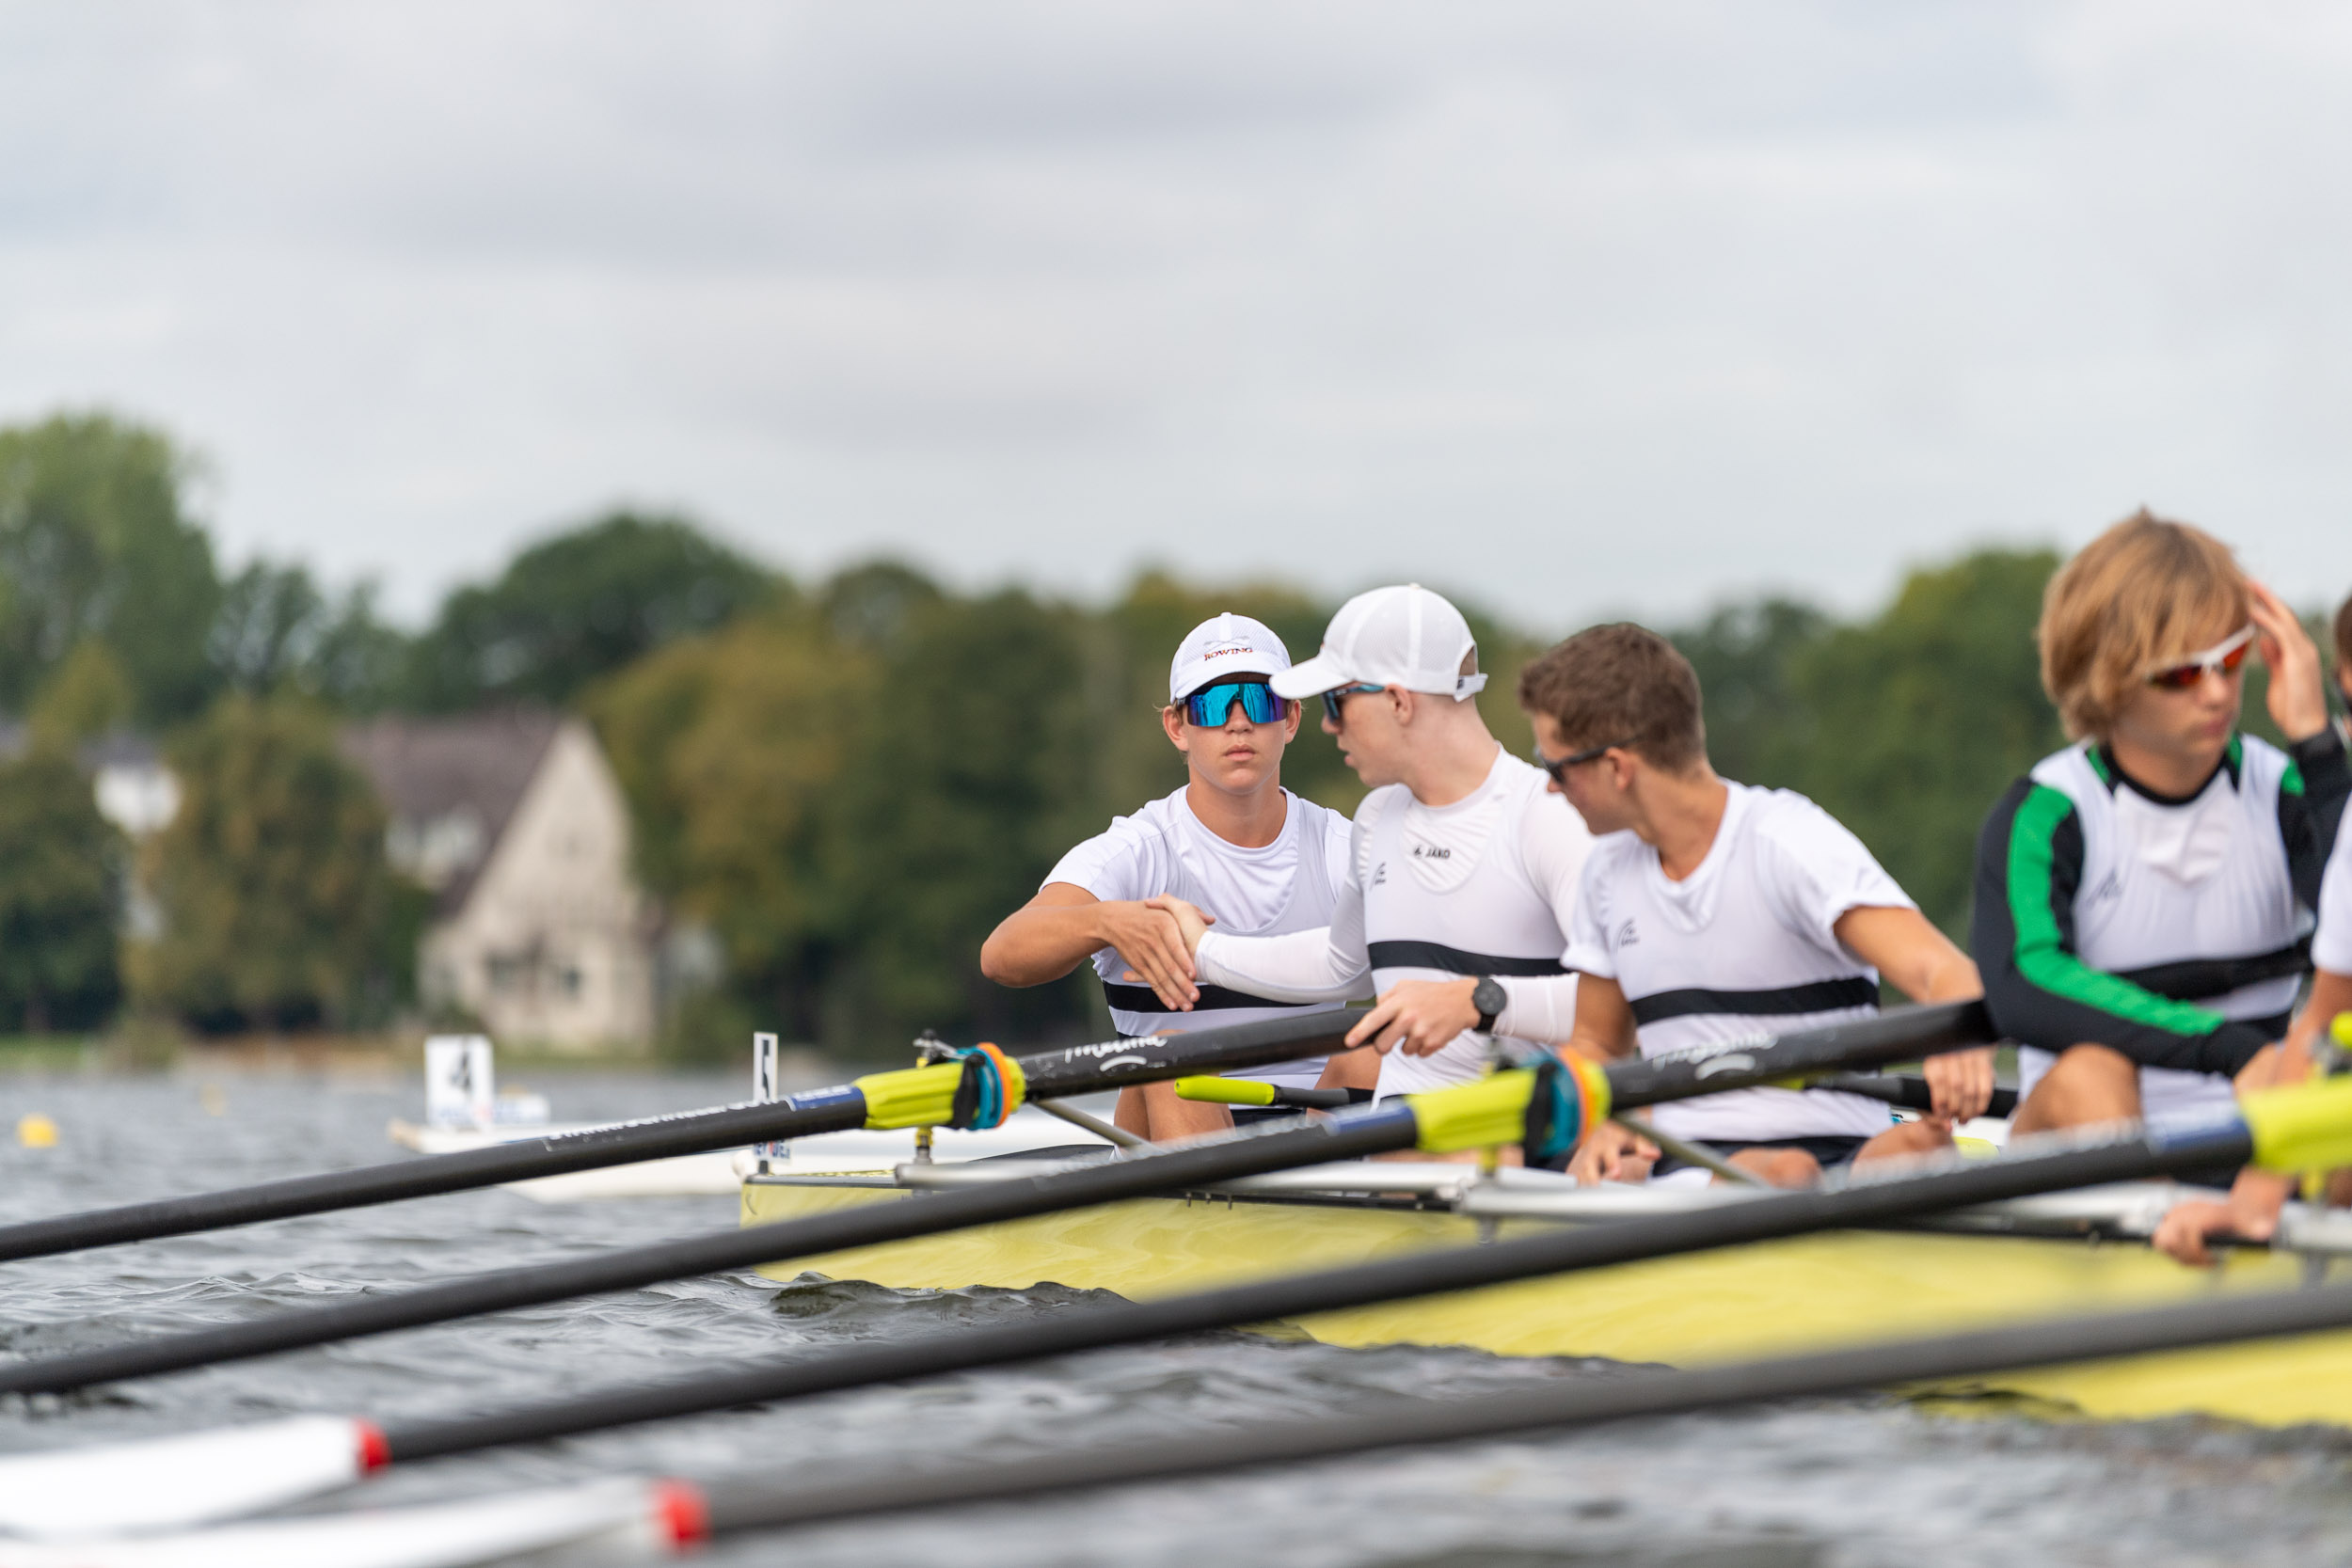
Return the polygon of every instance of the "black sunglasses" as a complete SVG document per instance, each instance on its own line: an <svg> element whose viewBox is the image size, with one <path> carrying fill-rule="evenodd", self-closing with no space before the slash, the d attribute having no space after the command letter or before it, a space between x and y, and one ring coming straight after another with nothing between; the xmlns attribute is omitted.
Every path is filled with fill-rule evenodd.
<svg viewBox="0 0 2352 1568"><path fill-rule="evenodd" d="M1613 742L1578 751L1557 759L1548 759L1538 748L1532 752L1532 760L1565 790L1566 771L1575 767L1598 759L1610 751L1622 748L1628 742Z"/></svg>

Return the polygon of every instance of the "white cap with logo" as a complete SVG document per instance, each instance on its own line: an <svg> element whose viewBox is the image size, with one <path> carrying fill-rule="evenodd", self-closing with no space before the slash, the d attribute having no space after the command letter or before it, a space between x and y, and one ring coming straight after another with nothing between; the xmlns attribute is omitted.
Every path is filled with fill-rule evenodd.
<svg viewBox="0 0 2352 1568"><path fill-rule="evenodd" d="M1338 610L1327 630L1318 655L1269 682L1279 696L1300 699L1351 685L1391 687L1466 700L1486 685L1486 673L1461 674L1461 665L1476 645L1464 617L1447 599L1417 584L1383 587L1354 596Z"/></svg>
<svg viewBox="0 0 2352 1568"><path fill-rule="evenodd" d="M1228 612L1215 616L1196 626L1184 640L1171 661L1169 699L1171 704L1228 674L1238 673L1272 676L1290 668L1291 661L1284 643L1270 628L1249 617Z"/></svg>

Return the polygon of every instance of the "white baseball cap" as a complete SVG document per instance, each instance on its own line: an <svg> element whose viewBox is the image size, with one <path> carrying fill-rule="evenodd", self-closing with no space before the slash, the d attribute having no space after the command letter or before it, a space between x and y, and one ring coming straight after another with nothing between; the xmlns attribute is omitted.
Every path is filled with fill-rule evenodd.
<svg viewBox="0 0 2352 1568"><path fill-rule="evenodd" d="M1327 627L1318 656L1269 681L1277 695L1300 699L1359 683L1468 699L1486 685L1486 673L1460 674L1461 665L1476 644L1463 615L1442 596L1417 584L1387 586L1357 595L1342 606Z"/></svg>
<svg viewBox="0 0 2352 1568"><path fill-rule="evenodd" d="M1186 636L1171 660L1169 700L1171 704L1228 674L1240 673L1272 676L1290 668L1291 661L1284 643L1270 628L1250 617L1226 612L1204 621Z"/></svg>

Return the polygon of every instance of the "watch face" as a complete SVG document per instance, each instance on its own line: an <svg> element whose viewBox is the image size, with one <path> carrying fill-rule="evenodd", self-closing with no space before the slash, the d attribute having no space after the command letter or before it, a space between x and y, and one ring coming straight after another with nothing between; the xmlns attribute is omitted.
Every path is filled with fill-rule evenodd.
<svg viewBox="0 0 2352 1568"><path fill-rule="evenodd" d="M1472 1005L1484 1015L1490 1018L1500 1013L1507 1004L1507 992L1493 976L1482 976L1473 990L1471 997Z"/></svg>

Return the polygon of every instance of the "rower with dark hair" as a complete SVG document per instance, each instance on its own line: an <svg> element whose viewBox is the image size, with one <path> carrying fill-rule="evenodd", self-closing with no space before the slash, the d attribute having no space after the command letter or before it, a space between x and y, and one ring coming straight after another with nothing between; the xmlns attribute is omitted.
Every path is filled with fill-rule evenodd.
<svg viewBox="0 0 2352 1568"><path fill-rule="evenodd" d="M1116 1027L1136 1036L1240 1022L1303 1010L1295 1001L1198 982L1170 900L1202 911L1223 929L1261 934L1323 927L1331 918L1347 853L1349 819L1282 788L1279 763L1300 722L1299 704L1275 695L1268 683L1292 663L1279 638L1260 622L1229 612L1202 623L1184 639L1171 663L1168 703L1158 717L1168 740L1187 760L1187 784L1068 851L1029 903L1003 921L982 947L981 971L1001 985L1032 986L1060 978L1091 957ZM1116 1117L1120 1127L1154 1141L1228 1128L1234 1118L1223 1105L1182 1100L1168 1083L1122 1089ZM1316 1057L1229 1074L1303 1089L1319 1085L1327 1059ZM1336 1006L1349 992L1344 989L1304 1006Z"/></svg>
<svg viewBox="0 0 2352 1568"><path fill-rule="evenodd" d="M1597 1060L1719 1047L1874 1014L1882 976L1917 1002L1958 1000L1979 994L1974 965L1918 910L1853 834L1803 795L1725 782L1707 759L1698 679L1686 658L1656 632L1623 624L1593 627L1559 644L1522 671L1518 696L1534 725L1539 764L1597 837L1581 885L1565 964L1581 974L1570 1049ZM1657 1131L1697 1146L1776 1186L1809 1185L1826 1166L1948 1146L1953 1126L1983 1113L1994 1085L1989 1049L1932 1055L1926 1064L1933 1108L1922 1120L1892 1126L1886 1107L1862 1096L1817 1090L1754 1088L1663 1105L1651 1112ZM1638 1180L1677 1169L1646 1137L1607 1122L1583 1140L1570 1165L1581 1180Z"/></svg>
<svg viewBox="0 0 2352 1568"><path fill-rule="evenodd" d="M2038 636L2043 683L2075 743L2041 762L1995 805L1978 841L1972 942L1994 1024L2018 1043L2022 1099L2012 1125L2018 1133L2133 1118L2190 1119L2231 1109L2233 1088L2268 1083L2307 961L2304 935L2352 782L2343 739L2328 721L2317 650L2287 606L2242 573L2228 547L2204 531L2141 513L2111 528L2067 562L2047 585ZM2244 664L2257 654L2269 670L2267 705L2288 749L2237 732Z"/></svg>

